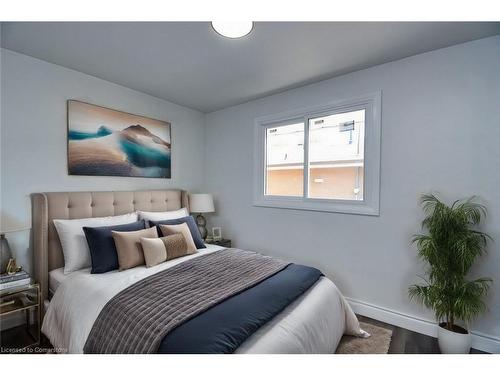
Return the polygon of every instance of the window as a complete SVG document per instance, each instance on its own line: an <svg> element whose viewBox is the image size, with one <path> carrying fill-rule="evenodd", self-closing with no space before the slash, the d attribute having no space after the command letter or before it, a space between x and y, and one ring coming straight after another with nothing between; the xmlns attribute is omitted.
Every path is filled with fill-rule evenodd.
<svg viewBox="0 0 500 375"><path fill-rule="evenodd" d="M304 123L293 124L267 128L266 133L266 195L287 196L303 196L304 158Z"/></svg>
<svg viewBox="0 0 500 375"><path fill-rule="evenodd" d="M256 119L255 160L255 190L254 205L261 206L378 215L379 205L380 118L380 92L364 97L335 103L325 106L315 107Z"/></svg>

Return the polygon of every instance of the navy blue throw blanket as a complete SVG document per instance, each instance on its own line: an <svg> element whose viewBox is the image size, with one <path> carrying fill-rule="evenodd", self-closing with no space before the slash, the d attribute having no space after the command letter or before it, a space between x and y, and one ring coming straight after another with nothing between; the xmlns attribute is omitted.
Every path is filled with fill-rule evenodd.
<svg viewBox="0 0 500 375"><path fill-rule="evenodd" d="M169 354L216 354L233 353L244 341L265 324L271 320L311 287L323 274L315 268L294 264L290 264L284 269L254 286L239 293L216 305L182 324L173 330L164 337L158 349L158 353Z"/></svg>

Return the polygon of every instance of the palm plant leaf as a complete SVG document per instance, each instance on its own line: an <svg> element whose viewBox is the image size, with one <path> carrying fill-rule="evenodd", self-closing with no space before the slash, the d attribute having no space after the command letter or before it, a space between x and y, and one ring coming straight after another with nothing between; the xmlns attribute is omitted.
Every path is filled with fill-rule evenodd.
<svg viewBox="0 0 500 375"><path fill-rule="evenodd" d="M446 320L450 325L457 319L468 322L487 308L483 301L483 297L487 294L491 283L491 279L484 278L468 281L466 276L477 258L485 253L487 244L491 237L476 228L487 213L485 206L477 202L476 196L463 200L457 200L450 206L446 205L435 194L424 194L421 199L422 207L426 216L422 222L422 228L426 231L413 237L412 242L416 245L419 257L428 264L428 279L425 285L412 285L408 290L410 299L418 301L427 307L433 309L438 320Z"/></svg>

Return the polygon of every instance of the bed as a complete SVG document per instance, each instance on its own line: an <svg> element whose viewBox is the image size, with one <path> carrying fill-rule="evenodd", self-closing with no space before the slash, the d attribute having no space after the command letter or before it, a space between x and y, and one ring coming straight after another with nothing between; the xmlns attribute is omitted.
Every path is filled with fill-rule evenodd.
<svg viewBox="0 0 500 375"><path fill-rule="evenodd" d="M225 250L221 247L209 245L195 254L172 260L151 268L141 266L124 271L114 271L102 274L91 274L89 269L83 269L66 275L61 271L64 264L61 245L53 223L53 219L75 219L119 215L136 211L172 211L184 207L189 210L188 194L181 190L164 190L159 191L103 192L71 192L37 193L32 195L33 242L35 263L35 276L40 285L42 297L47 303L41 330L59 352L82 353L90 332L103 309L115 296L133 285L163 271L178 268L182 263L192 262L197 258L204 260ZM311 287L254 332L237 347L234 353L334 353L343 334L362 336L367 335L360 328L356 317L342 295L331 280L322 275Z"/></svg>

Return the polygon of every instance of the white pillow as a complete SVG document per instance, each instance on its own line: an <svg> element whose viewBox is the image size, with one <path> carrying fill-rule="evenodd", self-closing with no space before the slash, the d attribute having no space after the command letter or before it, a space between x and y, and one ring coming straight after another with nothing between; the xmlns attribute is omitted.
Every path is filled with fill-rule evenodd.
<svg viewBox="0 0 500 375"><path fill-rule="evenodd" d="M181 218L188 216L190 216L186 208L180 208L182 209L171 211L157 212L137 211L140 220L144 220L148 223L148 220L155 221L169 220Z"/></svg>
<svg viewBox="0 0 500 375"><path fill-rule="evenodd" d="M53 221L60 239L64 257L64 275L77 270L90 267L91 263L90 251L84 234L83 227L94 227L109 226L133 223L137 221L138 217L137 213L130 213L124 215L92 218L64 220L57 219Z"/></svg>

